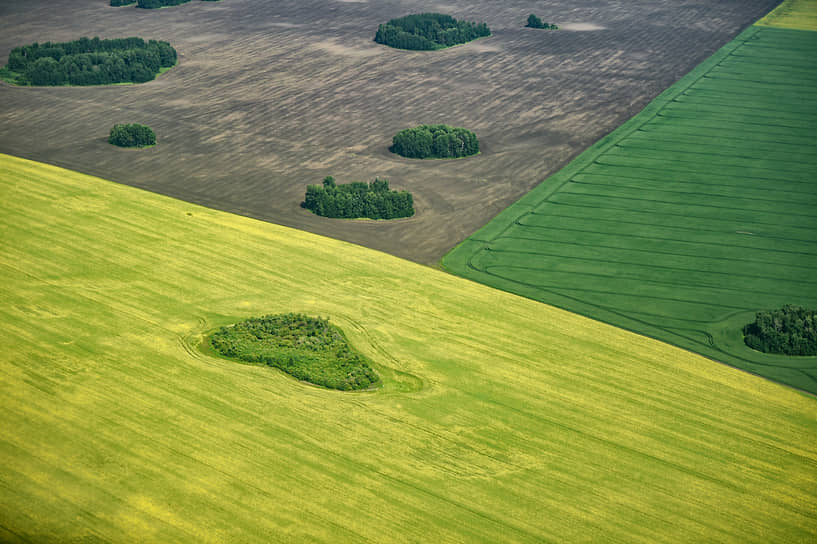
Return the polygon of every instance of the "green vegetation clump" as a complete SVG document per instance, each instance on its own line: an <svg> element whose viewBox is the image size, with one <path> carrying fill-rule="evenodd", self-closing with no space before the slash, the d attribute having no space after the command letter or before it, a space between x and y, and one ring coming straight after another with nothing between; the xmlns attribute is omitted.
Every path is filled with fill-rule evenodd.
<svg viewBox="0 0 817 544"><path fill-rule="evenodd" d="M530 14L527 21L526 27L538 29L552 29L554 30L560 28L555 24L551 24L543 21L538 17L534 14Z"/></svg>
<svg viewBox="0 0 817 544"><path fill-rule="evenodd" d="M376 178L372 183L358 182L337 185L332 176L327 176L324 180L322 185L308 185L303 206L318 215L333 218L353 218L392 219L412 216L414 212L412 195L406 191L389 190L389 181Z"/></svg>
<svg viewBox="0 0 817 544"><path fill-rule="evenodd" d="M289 313L248 319L229 327L223 327L210 337L211 346L220 354L246 362L261 363L277 368L301 380L333 389L344 390L360 390L369 388L378 383L378 376L363 356L353 351L338 328L329 324L328 319L310 317L300 314Z"/></svg>
<svg viewBox="0 0 817 544"><path fill-rule="evenodd" d="M14 48L10 53L5 75L5 79L17 84L43 86L74 85L98 85L122 83L140 83L152 80L164 68L168 68L176 64L177 52L168 42L154 40L146 41L137 37L117 39L82 38L70 42L35 44Z"/></svg>
<svg viewBox="0 0 817 544"><path fill-rule="evenodd" d="M757 312L755 322L746 325L743 329L745 343L750 347L762 352L804 356L817 355L817 311L805 309L801 307L792 305L785 305L781 309Z"/></svg>
<svg viewBox="0 0 817 544"><path fill-rule="evenodd" d="M430 13L422 13L394 19L380 25L373 41L400 49L417 50L436 50L467 42L482 37L491 35L486 23L474 23L466 21L458 21L449 15Z"/></svg>
<svg viewBox="0 0 817 544"><path fill-rule="evenodd" d="M389 148L392 152L408 158L455 158L469 156L479 153L479 143L476 135L471 131L464 128L454 127L442 124L435 125L423 125L416 127L402 130L393 137L393 145Z"/></svg>
<svg viewBox="0 0 817 544"><path fill-rule="evenodd" d="M134 4L138 1L136 0L110 0L110 6L118 7L130 5Z"/></svg>
<svg viewBox="0 0 817 544"><path fill-rule="evenodd" d="M121 147L142 147L151 146L156 144L156 136L154 132L150 127L144 125L133 123L135 124L117 124L112 127L109 137L108 142Z"/></svg>

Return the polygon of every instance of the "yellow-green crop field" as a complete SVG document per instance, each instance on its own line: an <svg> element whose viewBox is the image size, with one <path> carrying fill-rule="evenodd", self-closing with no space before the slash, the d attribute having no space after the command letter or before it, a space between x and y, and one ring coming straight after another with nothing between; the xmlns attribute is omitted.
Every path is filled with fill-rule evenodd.
<svg viewBox="0 0 817 544"><path fill-rule="evenodd" d="M817 0L785 0L781 5L760 20L756 24L760 26L764 26L802 30L808 30L817 31Z"/></svg>
<svg viewBox="0 0 817 544"><path fill-rule="evenodd" d="M0 466L0 541L229 542L578 542L814 542L817 537L817 400L795 391L664 344L528 300L350 244L207 209L42 164L0 155ZM374 393L342 393L304 385L275 370L208 357L196 349L197 340L209 329L249 316L293 311L325 316L344 329L351 343L374 361L386 384Z"/></svg>

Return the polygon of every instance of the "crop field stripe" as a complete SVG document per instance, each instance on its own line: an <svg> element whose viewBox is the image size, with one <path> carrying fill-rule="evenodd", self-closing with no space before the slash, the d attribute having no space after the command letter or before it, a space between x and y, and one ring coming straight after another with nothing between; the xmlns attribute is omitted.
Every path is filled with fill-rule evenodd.
<svg viewBox="0 0 817 544"><path fill-rule="evenodd" d="M562 244L565 250L570 250L570 255L563 253L547 253L540 251L520 249L503 249L501 243L490 247L490 252L496 252L571 258L599 260L600 250L608 249L610 254L618 256L630 253L639 258L637 249L624 248L616 245L607 246L600 243L588 244L574 244L568 241L549 240L557 252ZM704 266L706 262L710 261L714 264L723 265L723 259L719 259L676 251L642 250L643 253L652 253L678 257L676 262L694 264L697 260L700 266ZM689 273L699 271L701 276L706 277L719 274L730 276L731 270L717 271L709 270L703 271L698 267L690 268L660 265L652 265L653 269L683 270ZM761 269L765 269L763 261L740 258L728 258L727 260L739 263L754 264ZM788 279L780 281L795 283L808 283L808 269L800 266L802 279ZM743 279L769 279L768 276L740 273L736 274ZM625 263L630 262L634 266L644 266L636 259L632 261L620 261L604 260L605 263L614 262ZM511 248L514 242L525 241L525 239L507 237L500 240L508 241ZM581 246L586 246L585 257L576 254ZM645 280L655 275L646 269L643 274ZM657 240L653 238L646 241L651 242ZM693 246L688 249L701 249ZM622 248L627 252L621 252ZM623 271L617 268L617 272Z"/></svg>
<svg viewBox="0 0 817 544"><path fill-rule="evenodd" d="M744 194L755 191L760 195L751 198L755 201L775 203L787 203L791 205L809 205L811 201L815 199L815 195L807 192L785 191L770 189L748 189L744 188L740 191L723 187L720 192L710 192L716 191L718 187L713 188L699 183L687 182L685 187L680 187L674 190L662 189L656 191L669 195L693 195L714 198L735 198L731 195ZM644 186L650 186L650 181L664 188L667 182L647 179L645 184L644 178L626 177L617 178L613 176L593 175L581 175L581 180L574 178L571 188L577 192L583 192L585 187L597 190L608 187L615 180L634 183L633 185L617 184L617 186L625 189L642 190ZM786 196L791 195L789 199L777 198L764 198L771 192L778 196Z"/></svg>
<svg viewBox="0 0 817 544"><path fill-rule="evenodd" d="M679 194L694 197L705 196L699 193L654 191L655 198L646 199L628 195L623 191L614 191L604 192L611 186L593 185L587 185L578 188L572 184L561 194L566 195L578 195L584 199L589 198L599 197L601 203L612 202L615 208L617 199L631 201L637 204L641 202L651 202L665 204L687 204L687 198L670 199L672 195ZM727 210L750 211L763 212L764 208L763 203L754 211L751 206L739 205L742 203L746 204L757 201L769 203L769 199L729 198L722 201L714 200L714 203L706 204L696 204L697 208L714 208ZM809 213L810 207L804 206L802 210L795 209L789 215L812 218L816 217L813 213ZM707 202L713 202L712 198ZM789 202L781 201L789 204Z"/></svg>
<svg viewBox="0 0 817 544"><path fill-rule="evenodd" d="M779 186L766 187L760 185L755 181L771 181L771 178L764 178L748 176L737 178L716 173L681 171L675 172L667 169L642 167L635 171L622 171L613 165L607 166L597 162L591 167L574 176L573 180L580 180L588 176L603 176L609 178L618 178L619 176L623 179L651 181L664 180L680 184L688 183L695 184L700 184L708 180L718 181L716 187L734 187L749 188L759 191L772 191ZM801 191L809 185L808 181L781 180L791 186L792 190L798 189Z"/></svg>
<svg viewBox="0 0 817 544"><path fill-rule="evenodd" d="M442 263L458 274L680 345L732 365L817 393L817 357L781 358L757 353L742 346L738 321L760 309L790 303L817 306L817 151L814 127L817 121L817 67L812 58L817 49L817 33L752 26L646 107L640 114L599 142L453 250ZM680 323L697 323L693 331ZM773 62L778 53L785 62Z"/></svg>
<svg viewBox="0 0 817 544"><path fill-rule="evenodd" d="M595 539L635 542L675 542L679 533L692 539L742 542L811 541L817 534L817 406L814 399L659 342L357 246L219 212L25 160L0 155L0 341L6 347L0 365L0 539L13 542L66 540L210 542L371 541L565 542ZM342 393L308 386L274 370L207 357L195 348L203 333L244 317L292 310L329 317L343 328L351 343L373 360L385 381L375 393Z"/></svg>

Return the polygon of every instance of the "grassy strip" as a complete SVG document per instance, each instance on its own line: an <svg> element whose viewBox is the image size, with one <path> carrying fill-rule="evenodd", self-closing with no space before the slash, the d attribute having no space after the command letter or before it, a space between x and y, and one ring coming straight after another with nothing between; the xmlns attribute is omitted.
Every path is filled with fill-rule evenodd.
<svg viewBox="0 0 817 544"><path fill-rule="evenodd" d="M817 31L817 0L785 0L782 4L755 24L760 26L815 31Z"/></svg>
<svg viewBox="0 0 817 544"><path fill-rule="evenodd" d="M443 261L446 268L464 276L682 346L744 369L817 394L817 357L790 358L760 354L742 345L740 320L752 321L755 311L791 303L812 307L817 301L817 285L812 272L817 266L817 192L815 182L817 147L813 137L817 99L817 67L810 60L817 47L817 35L797 31L751 27L661 95L641 112L517 202L447 255Z"/></svg>
<svg viewBox="0 0 817 544"><path fill-rule="evenodd" d="M678 349L529 300L354 245L200 207L41 164L0 155L0 337L4 350L0 363L0 540L41 542L77 540L169 542L374 541L562 542L596 540L655 543L685 540L732 542L810 542L817 532L817 404L814 399ZM305 385L268 369L205 356L195 349L206 332L256 314L291 311L331 316L384 378L377 392L341 394Z"/></svg>

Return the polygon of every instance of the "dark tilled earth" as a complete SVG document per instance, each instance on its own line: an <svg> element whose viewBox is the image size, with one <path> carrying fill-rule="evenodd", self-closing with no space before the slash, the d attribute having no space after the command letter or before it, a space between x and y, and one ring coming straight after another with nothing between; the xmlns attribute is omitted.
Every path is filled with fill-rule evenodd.
<svg viewBox="0 0 817 544"><path fill-rule="evenodd" d="M66 41L82 36L155 38L170 41L180 54L180 64L153 82L140 85L85 88L19 88L0 83L0 151L53 164L204 205L361 244L422 263L435 264L442 255L600 137L606 135L740 31L777 5L780 0L487 1L460 2L299 0L295 1L225 0L215 3L197 1L159 11L108 7L108 0L0 1L0 58L4 64L12 47L37 41ZM389 222L332 220L318 217L299 207L307 184L318 183L328 174L342 182L387 177L393 187L412 191L419 212L413 218ZM394 17L425 11L444 12L463 19L488 22L494 36L439 52L402 52L371 42L378 24ZM421 161L398 158L387 151L395 131L422 123L445 123L475 130L484 152L476 157L450 161ZM115 148L105 141L112 124L135 121L153 127L160 141L157 147L138 151ZM530 12L563 27L558 32L522 28Z"/></svg>

